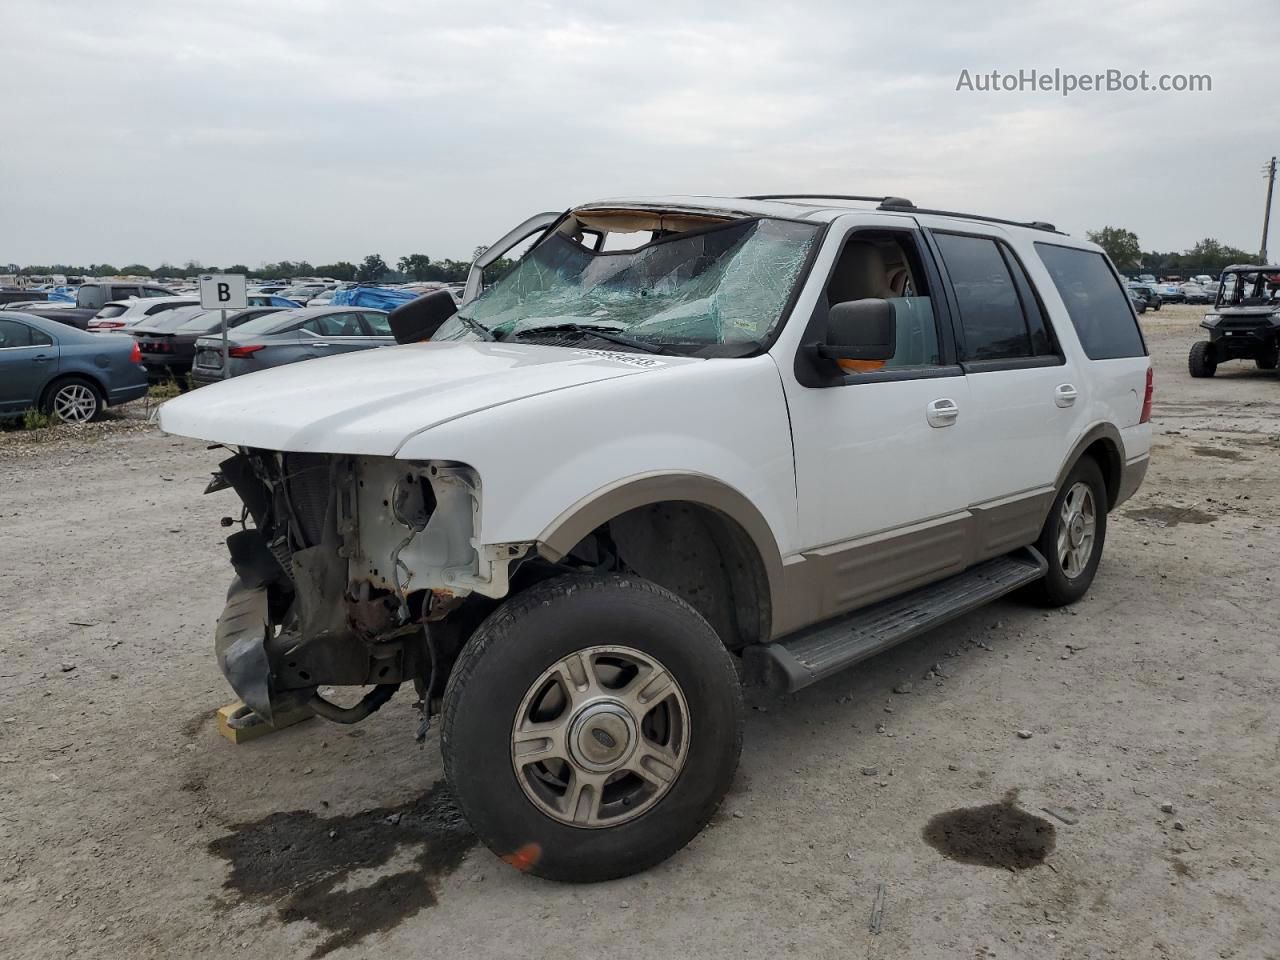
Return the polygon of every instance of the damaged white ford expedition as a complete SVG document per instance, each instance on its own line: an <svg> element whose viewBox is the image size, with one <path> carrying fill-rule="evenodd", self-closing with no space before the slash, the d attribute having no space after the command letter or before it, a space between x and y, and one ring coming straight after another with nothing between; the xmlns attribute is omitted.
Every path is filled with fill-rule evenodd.
<svg viewBox="0 0 1280 960"><path fill-rule="evenodd" d="M1109 512L1138 489L1148 466L1152 377L1146 347L1122 281L1099 247L1036 224L925 209L900 198L777 197L615 199L530 218L477 259L459 309L430 296L400 309L397 346L264 371L203 388L163 405L161 428L229 448L209 490L233 488L244 505L228 545L235 574L214 640L220 669L260 723L305 706L338 723L363 720L405 684L414 688L424 728L439 713L444 769L467 820L494 852L521 870L562 881L595 881L641 871L678 851L709 821L735 774L744 726L739 674L793 692L1015 589L1057 606L1080 599L1099 570ZM320 688L369 686L360 702L343 707ZM519 242L529 250L498 278L484 273Z"/></svg>

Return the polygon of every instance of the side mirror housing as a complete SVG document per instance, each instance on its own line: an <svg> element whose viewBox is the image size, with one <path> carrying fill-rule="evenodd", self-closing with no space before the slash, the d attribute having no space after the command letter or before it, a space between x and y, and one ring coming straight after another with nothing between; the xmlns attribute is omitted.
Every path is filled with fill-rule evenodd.
<svg viewBox="0 0 1280 960"><path fill-rule="evenodd" d="M392 310L387 317L397 344L404 344L429 340L434 334L457 310L453 297L447 290L438 290L423 295Z"/></svg>
<svg viewBox="0 0 1280 960"><path fill-rule="evenodd" d="M818 355L830 360L888 361L896 354L896 322L893 307L887 300L869 298L835 304L829 309L826 339L817 345Z"/></svg>

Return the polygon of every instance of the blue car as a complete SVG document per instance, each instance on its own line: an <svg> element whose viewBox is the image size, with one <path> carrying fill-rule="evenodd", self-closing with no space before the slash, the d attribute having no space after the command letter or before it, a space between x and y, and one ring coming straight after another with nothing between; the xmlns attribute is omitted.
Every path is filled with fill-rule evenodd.
<svg viewBox="0 0 1280 960"><path fill-rule="evenodd" d="M19 415L29 408L37 408L67 423L82 423L97 418L106 407L139 398L147 392L147 377L139 348L131 336L108 334L91 334L58 322L25 313L6 311L0 316L0 417Z"/></svg>
<svg viewBox="0 0 1280 960"><path fill-rule="evenodd" d="M302 304L294 300L273 294L254 293L248 295L247 300L250 307L272 306L276 307L291 308L301 307Z"/></svg>

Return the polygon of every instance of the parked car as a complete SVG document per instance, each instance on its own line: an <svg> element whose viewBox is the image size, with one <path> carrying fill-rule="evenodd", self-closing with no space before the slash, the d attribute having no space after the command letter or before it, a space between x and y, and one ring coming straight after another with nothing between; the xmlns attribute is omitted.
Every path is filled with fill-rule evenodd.
<svg viewBox="0 0 1280 960"><path fill-rule="evenodd" d="M1208 275L1196 275L1191 278L1191 281L1199 285L1203 286L1206 284L1213 282L1214 278Z"/></svg>
<svg viewBox="0 0 1280 960"><path fill-rule="evenodd" d="M147 391L147 379L136 344L125 336L93 335L42 317L20 312L5 311L0 317L0 416L21 415L26 409L37 408L65 423L81 423L97 418L106 407L139 398Z"/></svg>
<svg viewBox="0 0 1280 960"><path fill-rule="evenodd" d="M251 293L246 296L249 307L260 307L265 306L285 308L296 308L305 305L297 301L274 294Z"/></svg>
<svg viewBox="0 0 1280 960"><path fill-rule="evenodd" d="M1229 266L1223 271L1219 294L1213 311L1205 315L1200 326L1208 331L1208 339L1193 343L1187 359L1190 376L1199 378L1212 377L1221 363L1235 359L1252 359L1259 370L1276 370L1280 360L1280 300L1274 295L1280 283L1280 265L1240 265Z"/></svg>
<svg viewBox="0 0 1280 960"><path fill-rule="evenodd" d="M1138 281L1147 286L1154 286L1157 281L1154 275L1148 273L1139 275Z"/></svg>
<svg viewBox="0 0 1280 960"><path fill-rule="evenodd" d="M161 285L126 281L94 281L82 284L76 291L76 305L81 308L97 310L107 303L132 299L146 299L170 297L174 296L174 291Z"/></svg>
<svg viewBox="0 0 1280 960"><path fill-rule="evenodd" d="M1156 290L1164 303L1180 303L1184 302L1185 296L1181 288L1181 283L1167 282L1162 282L1156 285Z"/></svg>
<svg viewBox="0 0 1280 960"><path fill-rule="evenodd" d="M251 320L236 328L233 336L229 337L229 376L233 377L300 361L395 344L385 311L336 307L316 307L281 311ZM190 378L193 384L209 384L223 379L221 338L203 337L197 339Z"/></svg>
<svg viewBox="0 0 1280 960"><path fill-rule="evenodd" d="M220 350L221 311L215 310L207 311L198 306L185 307L162 314L145 324L141 323L129 330L138 342L148 374L154 383L174 379L182 389L187 387L198 339L219 333L217 342ZM227 321L229 329L234 329L252 320L281 312L285 308L273 306L263 306L228 313Z"/></svg>
<svg viewBox="0 0 1280 960"><path fill-rule="evenodd" d="M461 310L445 315L434 293L398 309L396 328L432 340L295 365L180 396L160 408L161 429L230 447L210 490L234 488L254 521L227 541L236 575L215 634L219 666L261 722L296 704L343 723L368 717L404 684L416 684L426 719L440 709L445 773L476 835L517 869L557 880L597 881L645 870L680 849L710 820L734 777L745 715L736 666L780 690L798 690L1018 587L1057 607L1082 598L1099 568L1109 512L1139 488L1150 456L1152 372L1143 337L1118 275L1099 246L1035 225L942 213L887 197L874 212L833 201L679 197L594 203L531 218L476 259ZM325 699L320 685L375 685L355 708ZM533 247L486 289L487 266L529 237ZM639 248L613 248L609 233L647 231Z"/></svg>
<svg viewBox="0 0 1280 960"><path fill-rule="evenodd" d="M1131 283L1128 288L1139 295L1142 299L1146 301L1146 307L1154 311L1159 311L1164 302L1153 286L1139 283Z"/></svg>
<svg viewBox="0 0 1280 960"><path fill-rule="evenodd" d="M199 299L195 297L167 296L154 298L111 302L103 305L88 322L87 329L90 333L122 331L150 317L180 307L199 306Z"/></svg>
<svg viewBox="0 0 1280 960"><path fill-rule="evenodd" d="M1211 296L1197 283L1191 282L1187 282L1180 285L1179 289L1182 295L1183 302L1191 304L1200 304L1212 302Z"/></svg>
<svg viewBox="0 0 1280 960"><path fill-rule="evenodd" d="M325 285L317 283L290 287L280 291L279 295L295 301L301 305L309 305L310 300L325 293L328 289Z"/></svg>
<svg viewBox="0 0 1280 960"><path fill-rule="evenodd" d="M1135 288L1128 288L1127 291L1128 296L1134 307L1136 313L1141 314L1147 311L1148 306L1148 302Z"/></svg>

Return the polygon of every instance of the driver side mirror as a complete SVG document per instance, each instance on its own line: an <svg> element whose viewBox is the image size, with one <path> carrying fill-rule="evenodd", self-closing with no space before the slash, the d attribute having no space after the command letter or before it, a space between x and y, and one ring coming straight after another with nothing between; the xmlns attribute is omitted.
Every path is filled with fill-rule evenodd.
<svg viewBox="0 0 1280 960"><path fill-rule="evenodd" d="M458 310L452 295L446 290L438 290L423 295L392 310L388 316L388 321L397 344L404 344L428 340Z"/></svg>
<svg viewBox="0 0 1280 960"><path fill-rule="evenodd" d="M893 306L885 299L868 298L834 304L829 310L825 342L817 344L818 355L830 360L888 361L896 354L896 322Z"/></svg>

